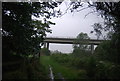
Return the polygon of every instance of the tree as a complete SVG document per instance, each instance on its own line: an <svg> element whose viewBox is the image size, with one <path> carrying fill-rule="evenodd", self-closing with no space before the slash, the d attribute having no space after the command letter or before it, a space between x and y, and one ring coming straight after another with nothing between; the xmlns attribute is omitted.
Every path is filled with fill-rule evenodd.
<svg viewBox="0 0 120 81"><path fill-rule="evenodd" d="M100 23L94 23L96 24L92 25L96 34L94 34L98 37L96 38L99 39L102 33L102 29L103 29Z"/></svg>
<svg viewBox="0 0 120 81"><path fill-rule="evenodd" d="M119 16L120 8L120 2L103 2L99 3L101 2L96 2L95 4L94 2L94 7L95 5L96 9L101 15L105 20L105 22L104 23L106 28L108 29L113 28L114 31L112 35L110 46L111 49L112 47L112 50L107 51L111 54L112 52L113 56L114 58L115 56L116 60L115 59L116 63L120 63L119 58L120 60L120 53L119 55L120 49L119 51L120 45L120 14Z"/></svg>
<svg viewBox="0 0 120 81"><path fill-rule="evenodd" d="M90 39L88 35L86 34L88 33L85 33L81 32L77 37L75 41L74 40L73 49L74 47L73 53L80 53L80 51L84 51L89 50L90 47L87 45L89 39Z"/></svg>
<svg viewBox="0 0 120 81"><path fill-rule="evenodd" d="M3 47L2 51L3 53L3 57L6 57L13 54L13 53L18 55L27 56L31 54L35 54L39 52L41 48L41 46L45 36L46 36L46 32L50 32L50 30L49 29L51 24L55 24L47 20L48 19L52 17L52 16L56 16L56 13L59 13L55 11L54 8L58 6L59 3L55 2L6 2L4 3L3 1L2 6L2 39L3 43L2 41ZM37 18L41 18L43 20L37 20Z"/></svg>
<svg viewBox="0 0 120 81"><path fill-rule="evenodd" d="M91 7L95 9L95 10L89 13L87 13L87 15L91 13L97 12L104 20L104 25L103 29L107 30L105 31L109 30L113 33L110 34L112 34L110 46L110 48L114 48L113 49L108 51L108 52L113 54L114 57L114 54L116 58L117 56L116 61L116 63L120 63L119 58L120 60L120 53L119 55L120 51L119 49L120 47L120 14L119 16L120 8L120 2L86 2L88 3L88 7L80 9L79 7L82 7L83 4L79 2L80 3L76 2L71 2L70 5L69 10L70 8L71 12L74 12L75 10L77 11L81 11L87 8L90 8ZM98 34L99 37L99 35L101 30L101 28ZM79 9L81 10L78 10ZM96 31L96 28L95 29ZM97 29L98 31L98 28Z"/></svg>
<svg viewBox="0 0 120 81"><path fill-rule="evenodd" d="M88 33L83 33L81 32L77 37L75 41L74 40L75 45L74 43L73 48L78 48L82 50L85 50L86 49L88 45L84 45L84 43L87 43L87 40L84 39L90 39L87 34ZM77 43L78 43L78 44L77 45Z"/></svg>
<svg viewBox="0 0 120 81"><path fill-rule="evenodd" d="M107 40L110 39L108 40L112 39L112 36L114 33L113 27L110 28L106 27L106 24L105 27L103 27L105 26L99 23L94 23L94 25L92 25L92 26L94 30L90 32L93 33L95 32L95 34L97 37L98 40L101 36L104 40ZM110 23L109 26L111 26ZM105 35L105 33L106 33L106 34Z"/></svg>

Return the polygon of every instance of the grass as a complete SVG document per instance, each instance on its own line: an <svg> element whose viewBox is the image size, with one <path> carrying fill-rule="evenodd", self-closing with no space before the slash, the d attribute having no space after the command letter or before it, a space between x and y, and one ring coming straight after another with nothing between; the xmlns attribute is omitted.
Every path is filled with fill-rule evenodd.
<svg viewBox="0 0 120 81"><path fill-rule="evenodd" d="M54 73L55 79L59 79L57 75L59 73L61 73L64 78L67 79L77 79L78 77L78 71L69 67L67 67L63 66L55 61L49 56L41 56L40 60L42 65L46 67L45 68L49 73L49 66L50 64Z"/></svg>

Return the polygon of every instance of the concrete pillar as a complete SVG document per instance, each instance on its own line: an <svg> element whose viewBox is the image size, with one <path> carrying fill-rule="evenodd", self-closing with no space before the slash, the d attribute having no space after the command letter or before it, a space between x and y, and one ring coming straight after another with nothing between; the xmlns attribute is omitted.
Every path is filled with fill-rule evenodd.
<svg viewBox="0 0 120 81"><path fill-rule="evenodd" d="M94 46L95 45L91 44L91 52L93 55L94 51Z"/></svg>
<svg viewBox="0 0 120 81"><path fill-rule="evenodd" d="M46 43L44 41L44 48L46 48Z"/></svg>
<svg viewBox="0 0 120 81"><path fill-rule="evenodd" d="M47 48L49 51L49 43L47 43Z"/></svg>
<svg viewBox="0 0 120 81"><path fill-rule="evenodd" d="M49 48L49 42L45 43L47 42L44 43L44 48L50 49Z"/></svg>

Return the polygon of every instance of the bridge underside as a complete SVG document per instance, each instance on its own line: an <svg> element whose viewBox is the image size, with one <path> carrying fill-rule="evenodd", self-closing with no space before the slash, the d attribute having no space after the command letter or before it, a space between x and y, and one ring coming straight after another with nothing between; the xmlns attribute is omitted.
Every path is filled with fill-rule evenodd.
<svg viewBox="0 0 120 81"><path fill-rule="evenodd" d="M95 45L99 45L99 42L96 43L95 41L95 43L91 42L84 43L84 42L75 43L70 41L71 42L67 41L43 41L46 43L50 43L63 44L84 44L91 45L91 44Z"/></svg>

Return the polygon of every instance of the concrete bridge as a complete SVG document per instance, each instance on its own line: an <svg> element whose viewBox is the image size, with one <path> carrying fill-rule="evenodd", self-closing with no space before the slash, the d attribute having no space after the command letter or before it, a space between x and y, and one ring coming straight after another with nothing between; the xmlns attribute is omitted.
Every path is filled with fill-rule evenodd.
<svg viewBox="0 0 120 81"><path fill-rule="evenodd" d="M52 37L47 37L46 39L45 37L44 43L44 47L49 49L49 43L53 43L66 44L75 44L74 40L75 42L76 38L58 38L54 37L56 38ZM80 44L78 43L84 44L91 45L91 53L95 52L94 51L94 45L98 45L102 42L105 40L102 40L90 39L88 40L87 38L86 40L82 40L78 42L76 42L76 44ZM87 41L87 42L86 43L86 41Z"/></svg>

